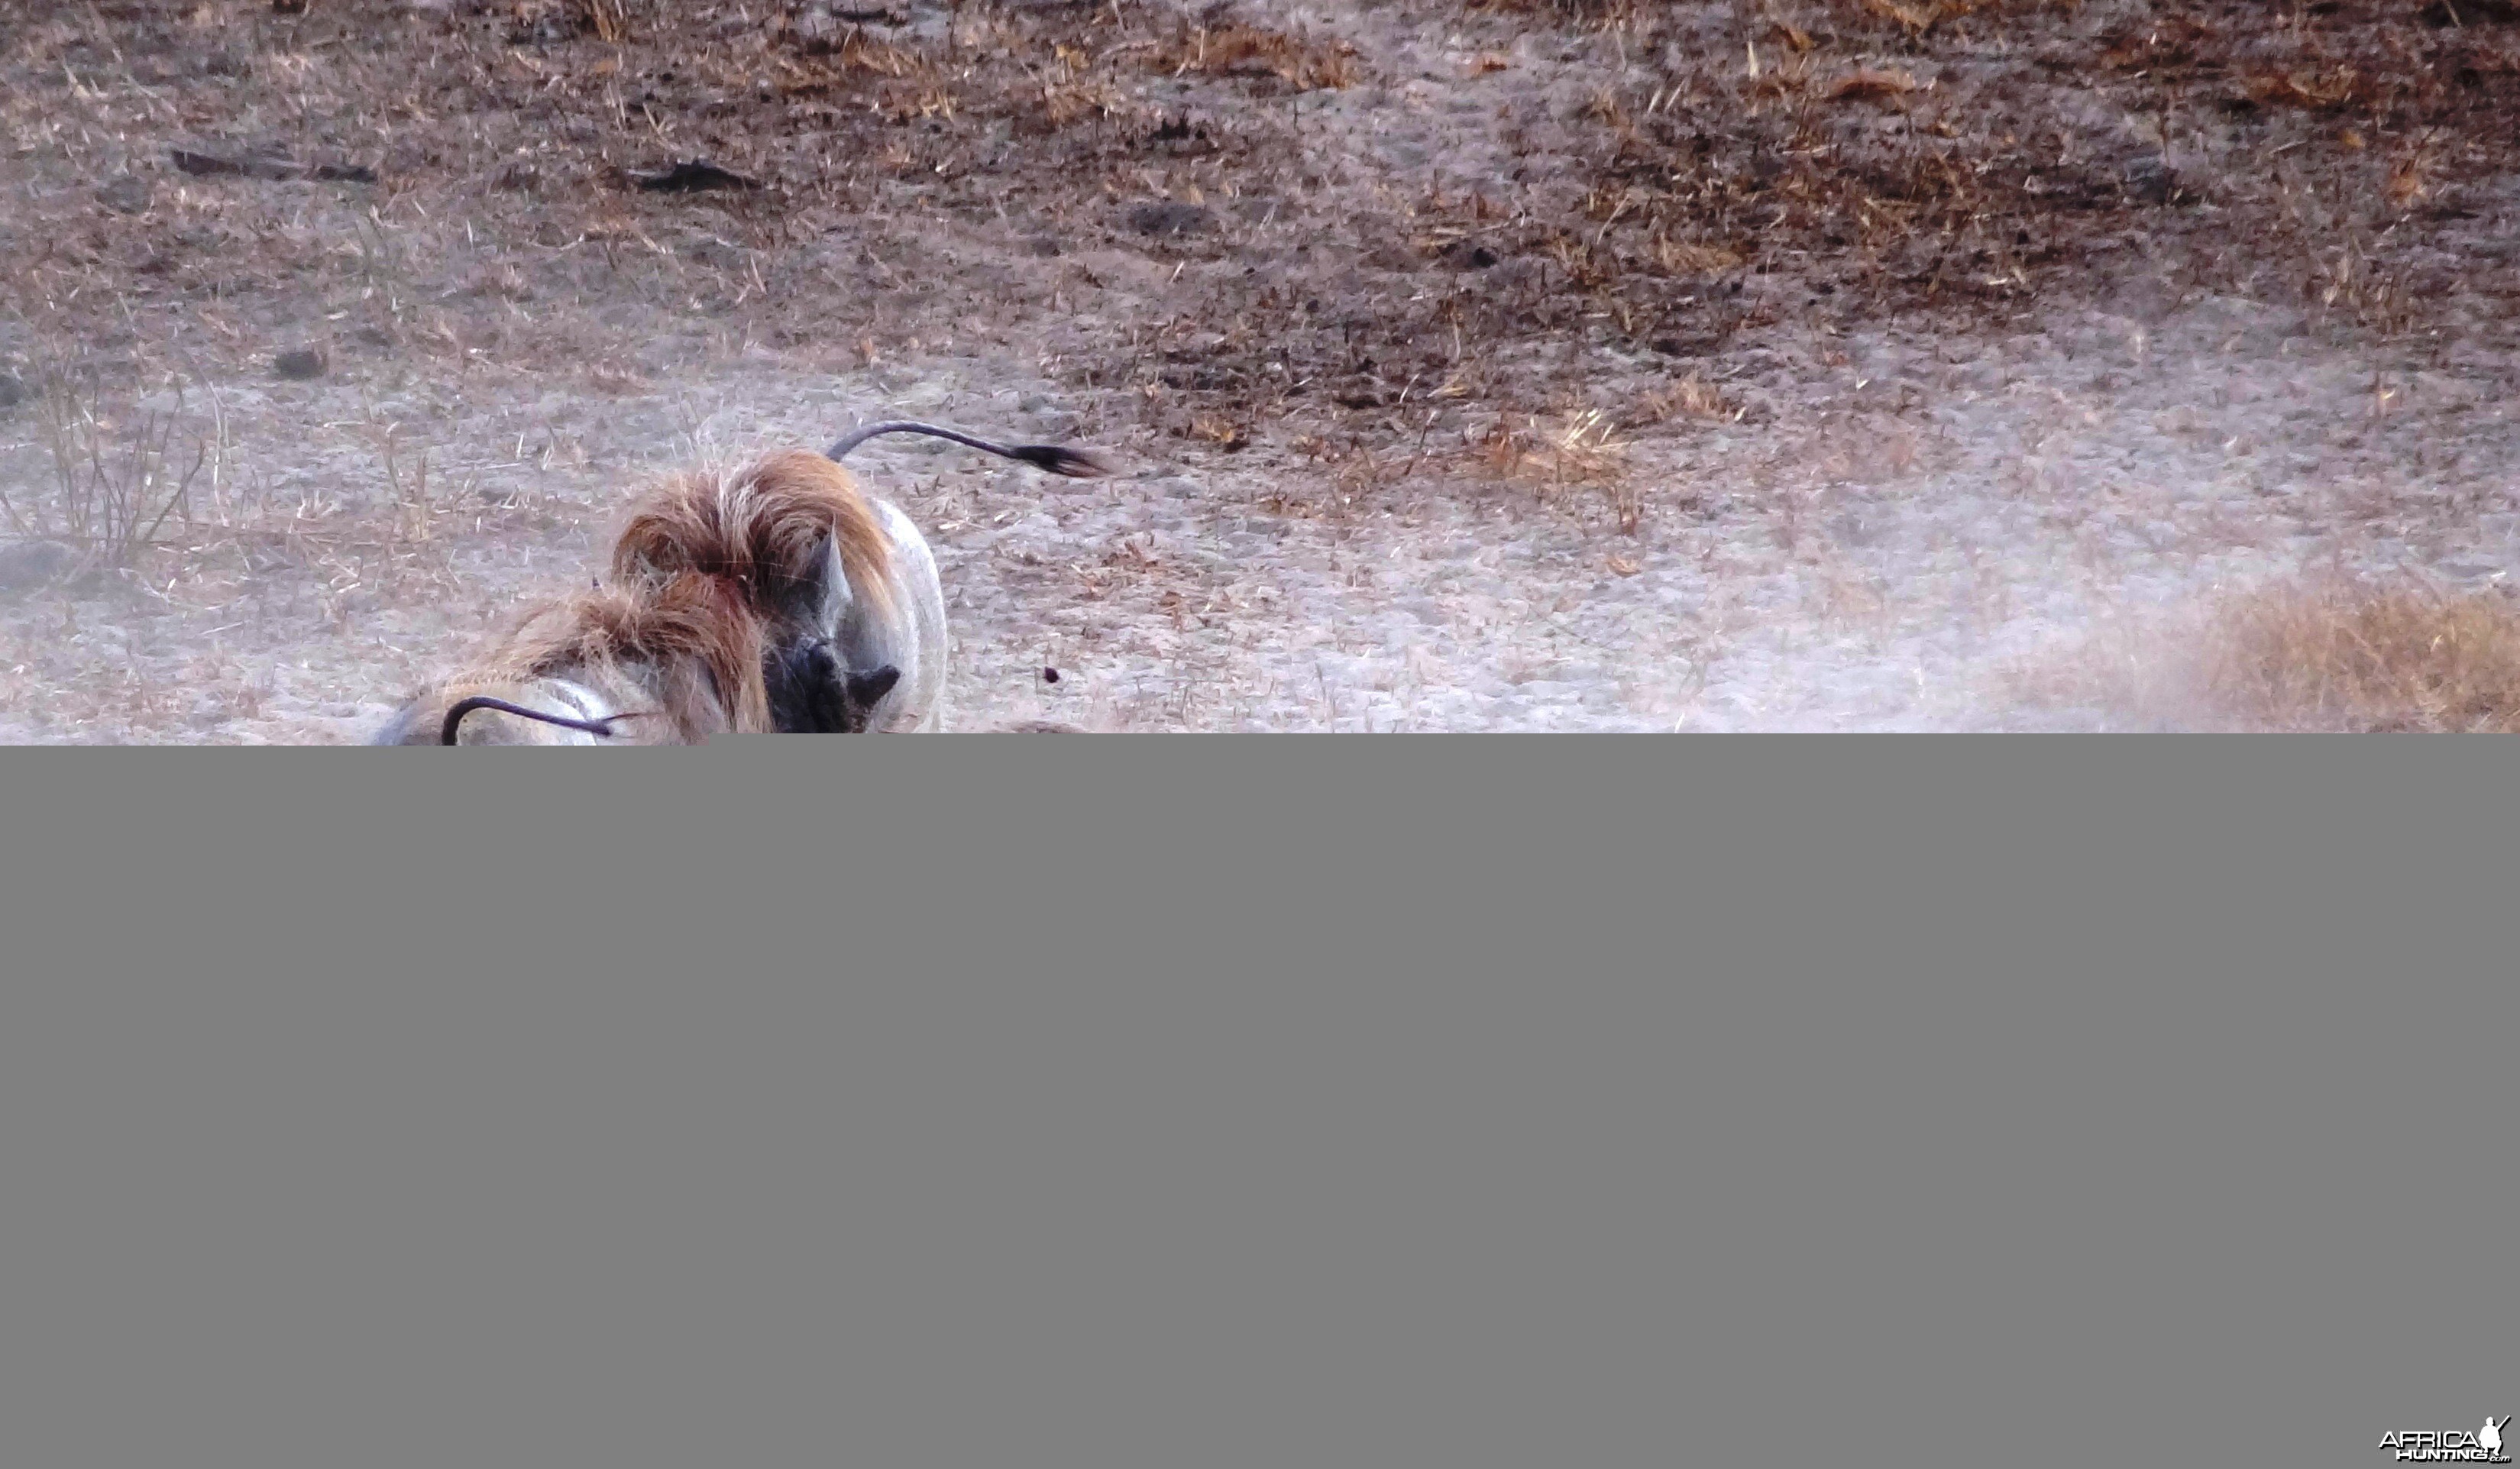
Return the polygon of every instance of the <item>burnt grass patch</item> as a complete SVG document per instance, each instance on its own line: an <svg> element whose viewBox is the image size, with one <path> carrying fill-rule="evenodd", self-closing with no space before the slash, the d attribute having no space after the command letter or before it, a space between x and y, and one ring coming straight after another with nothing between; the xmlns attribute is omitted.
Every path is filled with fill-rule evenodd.
<svg viewBox="0 0 2520 1469"><path fill-rule="evenodd" d="M2060 301L2106 298L2137 276L2166 280L2177 295L2218 290L2306 299L2371 331L2418 330L2421 301L2458 259L2443 229L2472 215L2470 184L2507 173L2515 142L2506 122L2520 103L2520 51L2509 31L2415 26L2406 5L2315 3L2284 12L2244 4L2125 6L1866 0L1690 7L1569 0L1482 0L1469 8L1504 45L1538 28L1598 36L1640 64L1595 89L1569 118L1580 164L1552 190L1534 189L1485 223L1486 199L1433 236L1440 249L1477 233L1483 257L1543 257L1617 334L1643 346L1701 350L1784 310L1834 320L1910 317L1938 330L1985 330ZM1745 283L1772 282L1757 311L1734 306Z"/></svg>
<svg viewBox="0 0 2520 1469"><path fill-rule="evenodd" d="M2330 332L2419 336L2452 297L2513 299L2510 271L2477 273L2458 241L2510 168L2520 98L2520 32L2492 6L2041 3L2027 0L1393 0L1357 7L1355 36L1415 35L1404 56L1256 3L1095 5L908 0L882 7L600 0L47 5L1 0L0 108L15 187L0 238L22 289L0 351L48 335L138 359L181 334L197 359L247 361L318 334L345 361L581 375L596 360L661 373L716 342L857 363L971 343L1019 344L1055 378L1182 449L1327 437L1364 452L1602 401L1645 378L1719 372L1776 325L1903 323L1927 333L2004 334L2063 301L2177 303L2212 291L2302 301ZM1418 154L1339 155L1306 111L1390 115L1460 97ZM676 331L603 340L610 301L670 305ZM321 160L210 176L179 169L196 156Z"/></svg>

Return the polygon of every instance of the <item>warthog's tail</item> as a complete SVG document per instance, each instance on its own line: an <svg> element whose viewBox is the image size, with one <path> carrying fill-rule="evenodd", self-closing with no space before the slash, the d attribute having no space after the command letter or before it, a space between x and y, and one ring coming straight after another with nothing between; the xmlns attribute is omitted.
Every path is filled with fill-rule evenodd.
<svg viewBox="0 0 2520 1469"><path fill-rule="evenodd" d="M1055 445L1002 445L941 425L913 421L887 421L857 429L834 443L825 455L836 463L865 441L880 435L911 433L942 438L983 452L1023 463L1065 477L1100 478L1116 472L1114 465L1095 451Z"/></svg>

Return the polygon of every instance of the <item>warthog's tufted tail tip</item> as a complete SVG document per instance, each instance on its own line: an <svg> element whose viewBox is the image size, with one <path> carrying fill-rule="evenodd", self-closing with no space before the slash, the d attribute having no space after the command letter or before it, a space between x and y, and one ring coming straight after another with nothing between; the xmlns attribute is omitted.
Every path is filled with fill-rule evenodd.
<svg viewBox="0 0 2520 1469"><path fill-rule="evenodd" d="M1092 450L1054 445L1018 445L1012 448L1010 457L1050 472L1063 476L1088 479L1108 477L1118 472L1117 466L1104 456Z"/></svg>
<svg viewBox="0 0 2520 1469"><path fill-rule="evenodd" d="M890 421L859 428L841 438L824 453L836 463L861 444L879 435L910 433L937 437L997 456L1012 459L1066 477L1091 478L1107 477L1117 472L1115 465L1095 451L1053 445L1002 445L946 426L912 421Z"/></svg>

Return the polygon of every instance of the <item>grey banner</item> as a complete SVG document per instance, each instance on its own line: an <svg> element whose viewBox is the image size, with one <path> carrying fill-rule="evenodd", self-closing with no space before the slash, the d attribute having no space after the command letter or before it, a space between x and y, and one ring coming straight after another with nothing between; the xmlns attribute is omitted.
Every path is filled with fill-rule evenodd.
<svg viewBox="0 0 2520 1469"><path fill-rule="evenodd" d="M2497 743L2401 740L1639 738L1372 741L1369 740L763 740L656 752L0 751L10 820L0 880L0 1462L35 1469L456 1465L1386 1466L2390 1464L2384 1434L2467 1431L2520 1409L2514 1297L2512 789Z"/></svg>

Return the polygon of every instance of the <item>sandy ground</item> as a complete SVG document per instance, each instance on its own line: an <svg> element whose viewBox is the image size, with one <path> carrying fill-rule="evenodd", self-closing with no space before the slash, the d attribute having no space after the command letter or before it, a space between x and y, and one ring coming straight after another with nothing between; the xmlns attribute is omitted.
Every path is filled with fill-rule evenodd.
<svg viewBox="0 0 2520 1469"><path fill-rule="evenodd" d="M646 103L644 162L705 154L798 182L777 209L572 184L530 131L431 153L424 127L279 101L284 83L361 85L338 32L286 28L260 5L199 6L169 43L113 9L16 27L22 76L67 63L9 117L4 257L20 260L0 358L28 391L0 411L0 488L26 516L13 543L62 536L66 442L99 484L197 468L180 510L125 570L0 576L0 739L327 742L361 737L413 684L541 596L594 570L610 519L642 478L686 459L828 438L875 416L922 416L1000 435L1104 445L1133 471L1108 483L1066 482L899 440L862 450L861 471L930 532L955 623L952 726L1049 716L1098 729L1928 729L2105 727L2105 711L2029 706L2013 676L2113 618L2314 564L2412 565L2461 585L2520 578L2520 174L2435 135L2393 156L2387 111L2213 108L2201 80L2173 124L2071 76L2018 106L2067 120L2120 181L2163 156L2183 189L2094 213L2044 276L1998 259L1963 305L1872 292L1779 224L1656 283L1649 329L1616 282L1584 294L1583 240L1617 238L1602 120L1747 98L1804 58L1789 42L1848 8L1683 5L1622 29L1596 8L1247 4L1163 20L1288 36L1352 77L1114 68L1103 108L1156 120L1070 180L1013 174L1026 133L971 105L923 137L915 106L866 124L910 131L863 179L814 155L813 117L765 160ZM1924 131L1923 104L1829 94L1851 67L1896 67L1920 98L2017 80L2019 31L1904 35L1873 21L1813 44L1809 90L1853 129ZM529 109L534 75L602 67L601 36L516 30L563 7L373 6L400 47L473 58ZM379 160L384 184L183 175L165 150L215 143ZM1033 34L1025 8L910 6L881 34L915 57ZM2092 4L2034 20L2042 45L2125 46L2153 8ZM275 375L272 354L313 342L328 362L310 381ZM2520 26L2479 27L2463 57L2520 55ZM830 35L828 11L790 8L783 36ZM1519 293L1576 306L1516 319L1496 303ZM152 423L172 431L162 462L127 458ZM559 182L499 193L520 157ZM1229 140L1184 161L1166 130ZM2333 156L2328 174L2286 175L2306 149ZM1491 236L1472 198L1511 202Z"/></svg>

